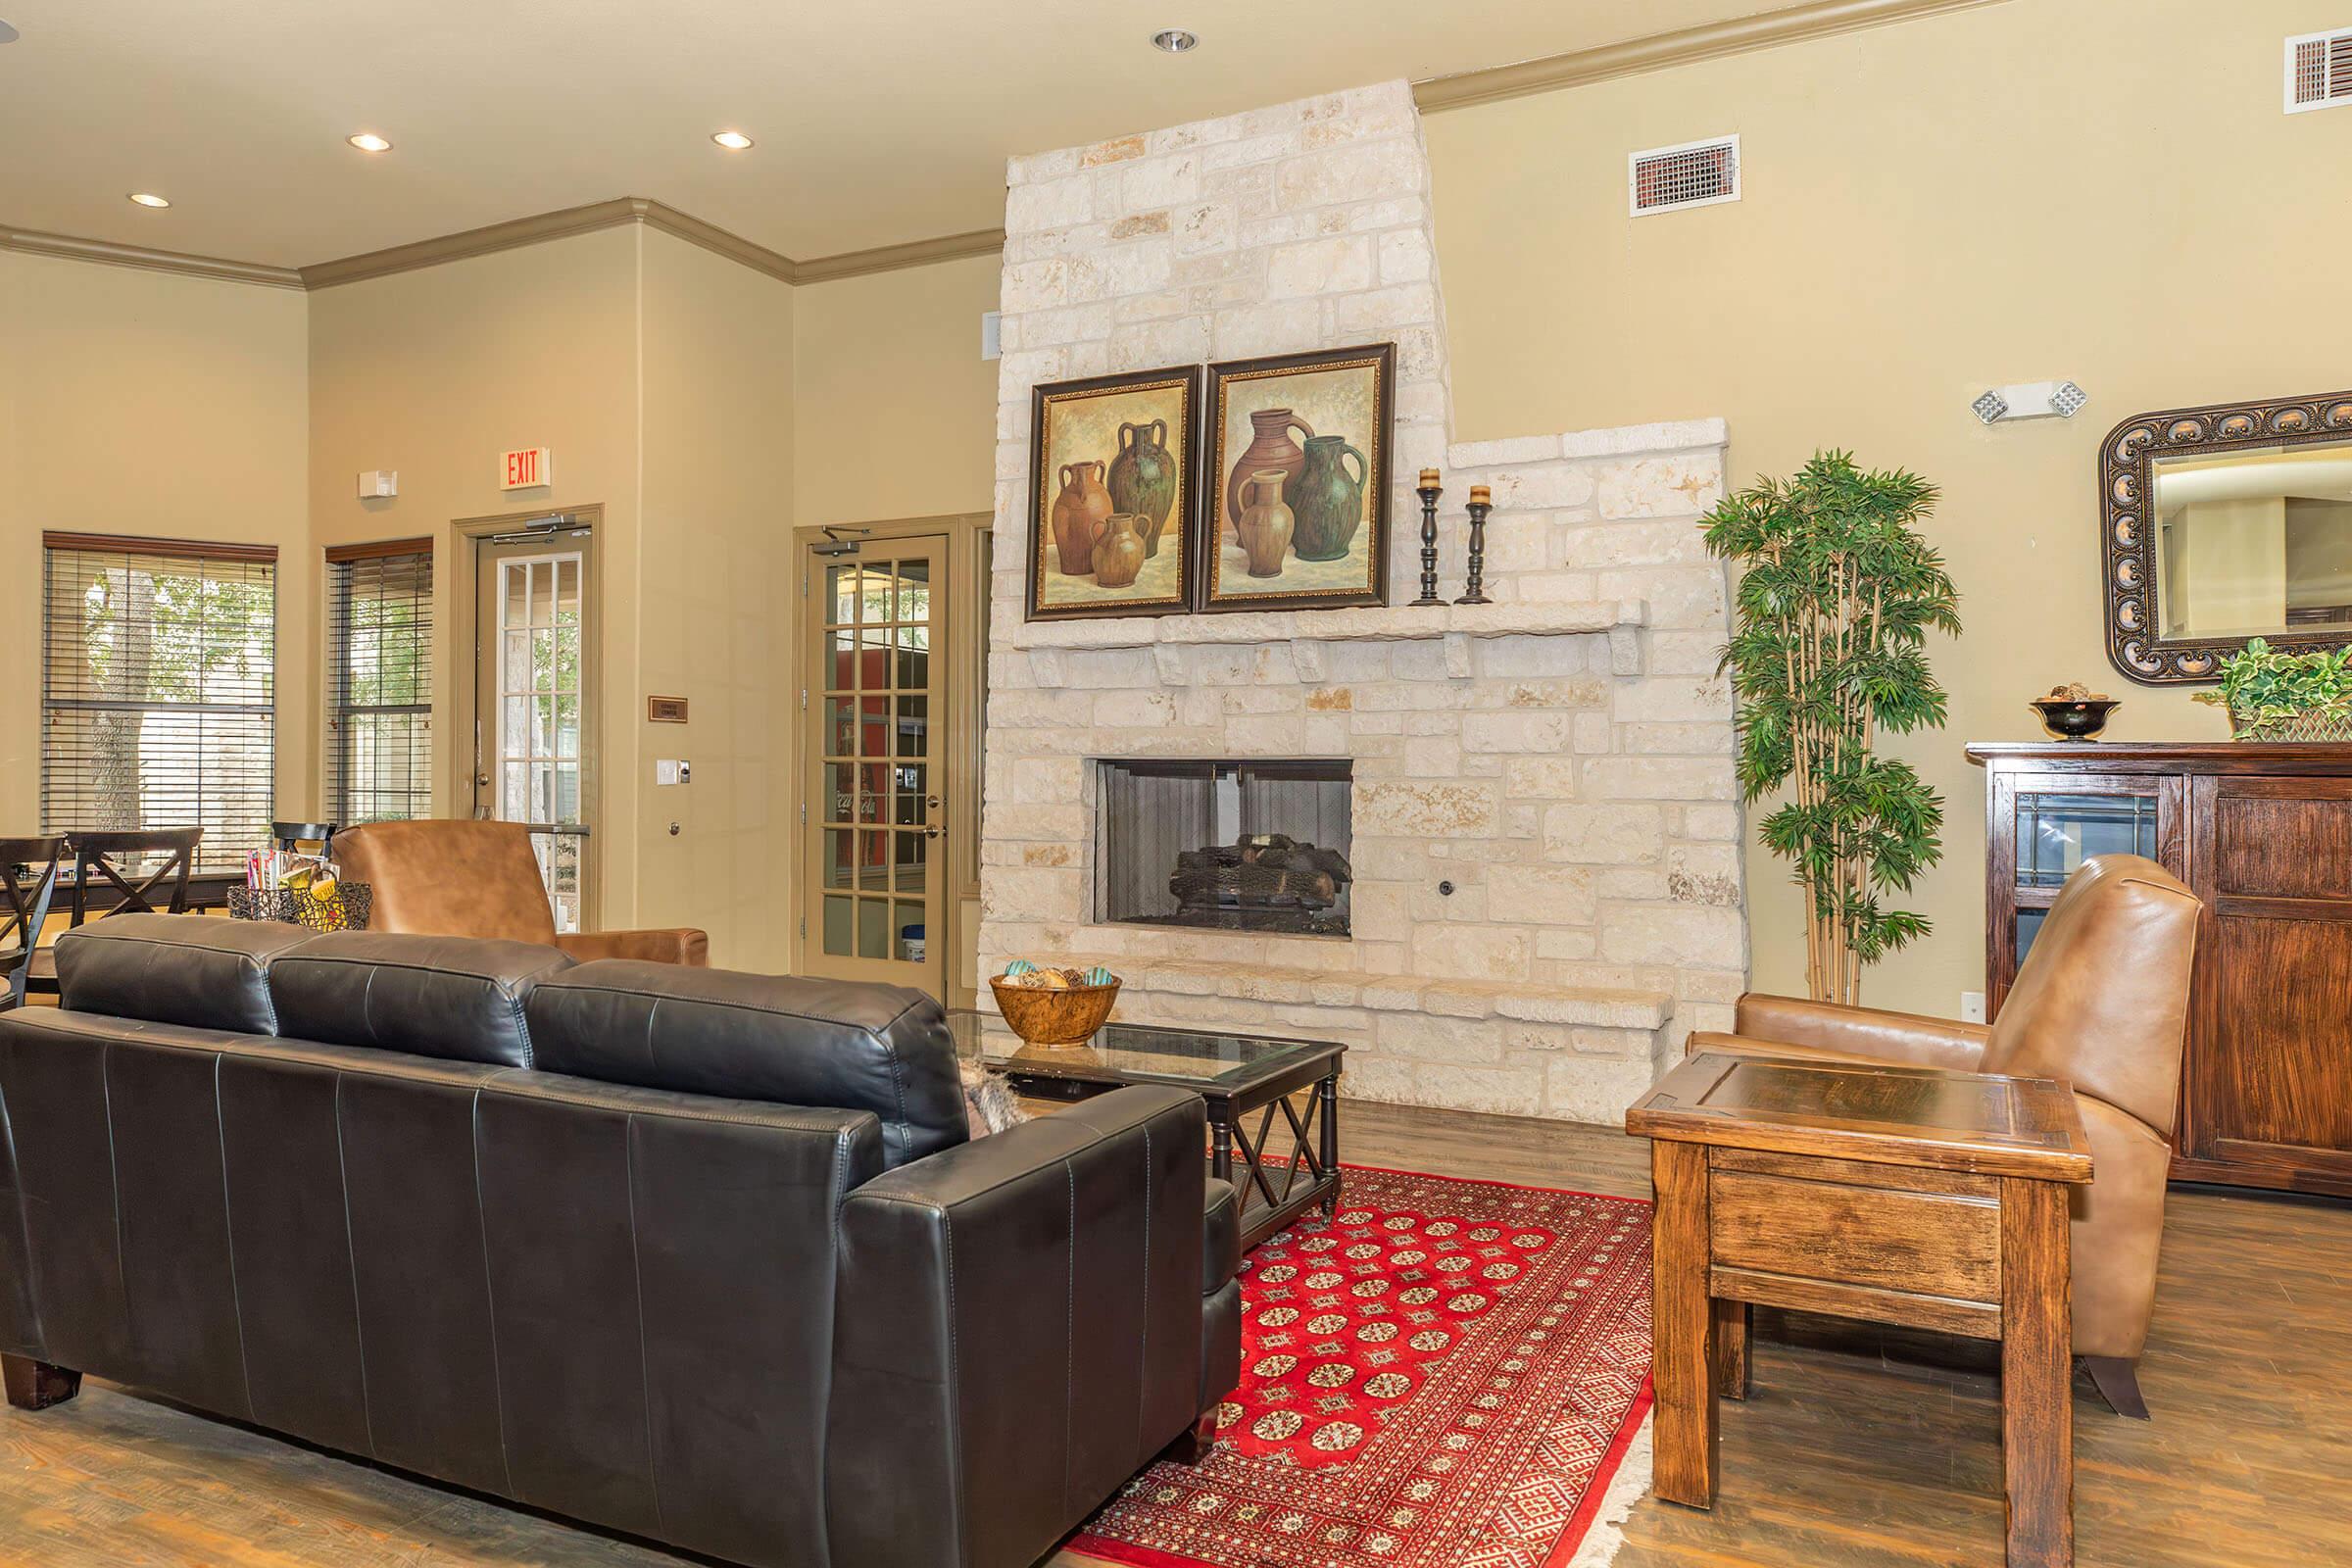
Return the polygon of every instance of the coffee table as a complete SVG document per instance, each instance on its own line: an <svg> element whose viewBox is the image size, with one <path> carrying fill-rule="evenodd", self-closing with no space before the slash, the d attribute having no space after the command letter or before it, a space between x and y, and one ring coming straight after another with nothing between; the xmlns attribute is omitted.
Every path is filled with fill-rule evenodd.
<svg viewBox="0 0 2352 1568"><path fill-rule="evenodd" d="M1336 1211L1344 1183L1339 1161L1338 1083L1346 1048L1342 1044L1247 1034L1110 1023L1083 1046L1021 1045L1005 1056L981 1053L981 1059L1026 1097L1075 1101L1132 1084L1173 1085L1196 1091L1206 1101L1211 1174L1236 1184L1243 1204L1240 1219L1243 1248L1251 1248L1319 1202L1327 1214ZM979 1014L956 1020L959 1039L979 1037ZM1288 1135L1290 1149L1270 1156L1267 1145ZM1254 1133L1246 1118L1257 1116ZM1303 1093L1303 1108L1292 1100Z"/></svg>

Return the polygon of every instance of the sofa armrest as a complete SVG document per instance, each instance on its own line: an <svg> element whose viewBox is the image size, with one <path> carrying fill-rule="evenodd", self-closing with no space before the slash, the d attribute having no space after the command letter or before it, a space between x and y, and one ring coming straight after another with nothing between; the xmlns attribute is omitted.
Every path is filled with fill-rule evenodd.
<svg viewBox="0 0 2352 1568"><path fill-rule="evenodd" d="M692 928L657 929L560 934L555 939L557 947L580 962L612 958L676 963L693 966L709 966L707 933Z"/></svg>
<svg viewBox="0 0 2352 1568"><path fill-rule="evenodd" d="M1968 1071L1978 1070L1989 1031L1986 1027L1910 1014L1753 993L1741 997L1737 1006L1735 1033L1749 1041L1814 1048L1819 1051L1872 1060Z"/></svg>
<svg viewBox="0 0 2352 1568"><path fill-rule="evenodd" d="M835 1568L1029 1563L1041 1557L1196 1419L1201 1389L1205 1168L1205 1107L1196 1094L1153 1086L1126 1088L883 1173L849 1196L843 1207L826 1483Z"/></svg>

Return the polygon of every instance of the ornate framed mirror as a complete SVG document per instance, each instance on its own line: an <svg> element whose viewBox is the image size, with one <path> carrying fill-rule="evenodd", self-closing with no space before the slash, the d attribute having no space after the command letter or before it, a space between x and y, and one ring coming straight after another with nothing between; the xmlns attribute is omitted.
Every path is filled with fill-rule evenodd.
<svg viewBox="0 0 2352 1568"><path fill-rule="evenodd" d="M2352 391L2326 395L2148 413L2124 421L2107 436L2100 453L2107 647L2114 665L2134 682L2151 685L2210 683L2220 661L2258 635L2287 652L2352 644Z"/></svg>

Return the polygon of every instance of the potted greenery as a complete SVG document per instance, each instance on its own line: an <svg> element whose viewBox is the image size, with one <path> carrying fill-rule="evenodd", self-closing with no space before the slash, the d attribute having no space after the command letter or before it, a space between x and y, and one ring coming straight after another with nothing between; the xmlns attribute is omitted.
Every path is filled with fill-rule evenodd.
<svg viewBox="0 0 2352 1568"><path fill-rule="evenodd" d="M1942 802L1907 762L1875 754L1876 735L1942 725L1947 702L1922 651L1929 630L1957 634L1956 593L1938 555L1913 527L1934 509L1936 487L1905 471L1864 472L1842 452L1818 453L1791 480L1765 479L1721 503L1702 522L1708 552L1746 567L1736 592L1736 627L1722 657L1740 703L1738 768L1744 798L1750 802L1787 785L1788 799L1759 825L1764 844L1793 863L1793 878L1806 890L1808 983L1815 1000L1857 1003L1862 966L1931 929L1925 917L1882 904L1938 858Z"/></svg>
<svg viewBox="0 0 2352 1568"><path fill-rule="evenodd" d="M2262 637L2253 637L2242 650L2219 662L2219 689L2197 693L2195 700L2228 710L2234 739L2242 741L2352 741L2352 647L2291 655L2273 650Z"/></svg>

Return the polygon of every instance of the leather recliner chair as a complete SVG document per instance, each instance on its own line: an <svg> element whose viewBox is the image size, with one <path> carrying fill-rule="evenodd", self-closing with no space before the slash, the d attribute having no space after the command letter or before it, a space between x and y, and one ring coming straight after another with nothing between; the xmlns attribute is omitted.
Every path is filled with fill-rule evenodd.
<svg viewBox="0 0 2352 1568"><path fill-rule="evenodd" d="M537 945L132 914L59 939L63 1006L0 1013L0 1348L10 1403L32 1409L73 1397L84 1371L387 1465L709 1555L769 1568L1028 1568L1163 1448L1196 1446L1240 1373L1239 1236L1234 1189L1207 1176L1203 1102L1172 1086L1126 1087L1003 1132L971 1140L951 1032L936 1001L906 989L616 960L580 964Z"/></svg>
<svg viewBox="0 0 2352 1568"><path fill-rule="evenodd" d="M334 858L345 877L371 886L370 930L527 942L557 948L578 959L627 958L697 965L708 964L707 933L692 928L559 933L526 825L493 820L433 819L371 822L343 830L333 841Z"/></svg>
<svg viewBox="0 0 2352 1568"><path fill-rule="evenodd" d="M2090 859L2069 878L2039 930L1995 1021L1988 1026L1753 993L1738 1003L1735 1035L1694 1032L1688 1049L1845 1061L1884 1061L2065 1081L2072 1085L2092 1149L2093 1180L2075 1191L2072 1228L2074 1349L2118 1413L2147 1419L2135 1373L2152 1313L2200 901L2179 880L2147 858L2117 855Z"/></svg>

